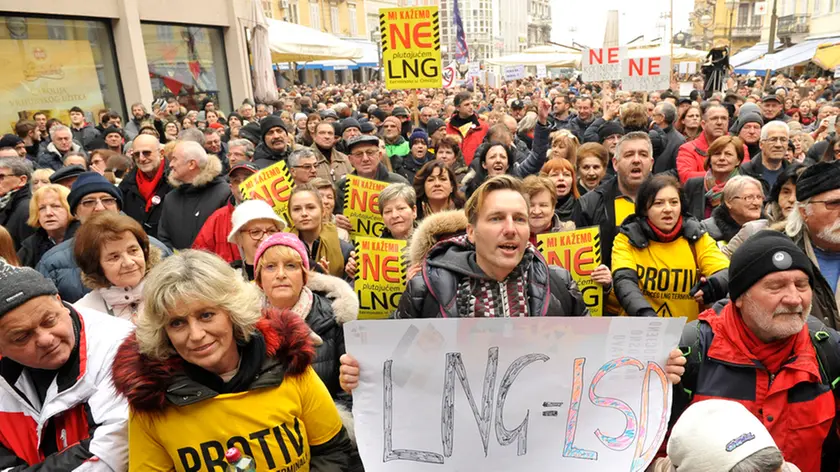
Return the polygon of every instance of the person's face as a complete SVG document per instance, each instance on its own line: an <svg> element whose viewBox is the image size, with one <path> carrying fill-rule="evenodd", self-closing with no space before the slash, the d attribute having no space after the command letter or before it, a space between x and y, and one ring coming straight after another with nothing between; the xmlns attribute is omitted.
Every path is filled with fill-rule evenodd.
<svg viewBox="0 0 840 472"><path fill-rule="evenodd" d="M564 169L562 170L555 170L549 173L548 177L554 182L556 190L556 197L566 197L571 191L574 184L572 174L569 170Z"/></svg>
<svg viewBox="0 0 840 472"><path fill-rule="evenodd" d="M166 108L167 113L171 115L175 115L178 113L179 109L180 108L178 103L176 102L168 102L167 105L167 110Z"/></svg>
<svg viewBox="0 0 840 472"><path fill-rule="evenodd" d="M71 123L75 126L79 126L84 123L84 116L82 113L78 112L70 112L70 117Z"/></svg>
<svg viewBox="0 0 840 472"><path fill-rule="evenodd" d="M296 185L308 183L313 179L317 177L317 159L313 156L300 158L296 166L293 167L293 177Z"/></svg>
<svg viewBox="0 0 840 472"><path fill-rule="evenodd" d="M283 109L288 112L291 113L293 112L293 102L288 101L286 102L285 103Z"/></svg>
<svg viewBox="0 0 840 472"><path fill-rule="evenodd" d="M258 119L261 119L267 116L268 116L268 111L266 106L262 105L258 105L256 109L256 115Z"/></svg>
<svg viewBox="0 0 840 472"><path fill-rule="evenodd" d="M275 221L266 219L257 219L250 221L241 227L237 235L237 241L243 250L245 261L249 263L253 263L257 249L262 242L270 236L278 232L279 230Z"/></svg>
<svg viewBox="0 0 840 472"><path fill-rule="evenodd" d="M265 258L260 274L261 287L272 305L279 308L292 308L298 301L305 282L304 269L300 258L282 257L272 251L264 256Z"/></svg>
<svg viewBox="0 0 840 472"><path fill-rule="evenodd" d="M249 105L240 108L240 113L246 121L247 120L251 120L253 117L254 112L253 108Z"/></svg>
<svg viewBox="0 0 840 472"><path fill-rule="evenodd" d="M320 118L314 118L316 119L309 120L307 126L307 128L310 133L310 135L315 135L317 125L321 122Z"/></svg>
<svg viewBox="0 0 840 472"><path fill-rule="evenodd" d="M587 121L591 118L593 113L592 102L591 100L586 99L584 100L579 100L576 105L579 117L582 121Z"/></svg>
<svg viewBox="0 0 840 472"><path fill-rule="evenodd" d="M481 165L487 171L488 177L492 177L505 174L508 170L509 166L508 157L504 147L500 146L493 146L487 153L485 160Z"/></svg>
<svg viewBox="0 0 840 472"><path fill-rule="evenodd" d="M840 244L840 204L828 203L816 203L819 202L835 202L840 201L840 189L836 189L816 195L815 195L810 203L801 209L804 220L809 232L812 237L824 242L835 245Z"/></svg>
<svg viewBox="0 0 840 472"><path fill-rule="evenodd" d="M411 148L411 155L417 159L421 159L425 158L428 147L426 141L421 139L417 139L412 143Z"/></svg>
<svg viewBox="0 0 840 472"><path fill-rule="evenodd" d="M38 205L38 221L41 227L49 233L58 230L66 228L70 220L70 215L61 202L60 196L54 191L46 191L39 200Z"/></svg>
<svg viewBox="0 0 840 472"><path fill-rule="evenodd" d="M390 115L393 110L394 106L391 104L384 103L378 107L385 112L385 113Z"/></svg>
<svg viewBox="0 0 840 472"><path fill-rule="evenodd" d="M26 146L24 142L20 142L14 148L19 158L25 158L26 156Z"/></svg>
<svg viewBox="0 0 840 472"><path fill-rule="evenodd" d="M0 167L0 196L3 196L10 192L19 188L26 184L26 176L15 176L10 168Z"/></svg>
<svg viewBox="0 0 840 472"><path fill-rule="evenodd" d="M0 318L0 356L7 358L29 368L49 370L57 370L68 361L75 346L75 334L69 310L63 306L58 295L53 296L40 296L29 300Z"/></svg>
<svg viewBox="0 0 840 472"><path fill-rule="evenodd" d="M599 158L590 156L582 158L578 163L578 172L583 185L588 189L593 189L599 185L606 172L606 169L601 162Z"/></svg>
<svg viewBox="0 0 840 472"><path fill-rule="evenodd" d="M394 139L399 135L400 131L400 127L392 120L387 120L382 127L384 137L388 139Z"/></svg>
<svg viewBox="0 0 840 472"><path fill-rule="evenodd" d="M229 177L229 186L234 197L237 203L242 202L243 198L241 193L240 186L244 181L248 178L254 174L247 170L237 170L232 173Z"/></svg>
<svg viewBox="0 0 840 472"><path fill-rule="evenodd" d="M181 148L181 146L177 146L173 152L169 163L170 175L176 179L183 182L187 182L192 170L197 167L196 163L193 161L188 161L184 155L184 152Z"/></svg>
<svg viewBox="0 0 840 472"><path fill-rule="evenodd" d="M360 144L356 145L348 156L351 164L360 176L370 176L374 175L380 162L380 151L378 145L370 144Z"/></svg>
<svg viewBox="0 0 840 472"><path fill-rule="evenodd" d="M342 137L345 141L349 141L353 138L361 135L361 132L359 128L351 127L353 128L349 128L342 133Z"/></svg>
<svg viewBox="0 0 840 472"><path fill-rule="evenodd" d="M218 117L215 112L207 112L206 114L207 124L210 125L218 122Z"/></svg>
<svg viewBox="0 0 840 472"><path fill-rule="evenodd" d="M214 111L216 110L215 105L213 102L207 102L205 106L205 112L209 112Z"/></svg>
<svg viewBox="0 0 840 472"><path fill-rule="evenodd" d="M778 203L782 211L783 218L787 218L793 208L796 201L796 190L794 182L787 181L782 187L779 194Z"/></svg>
<svg viewBox="0 0 840 472"><path fill-rule="evenodd" d="M233 333L233 324L229 314L226 310L212 306L201 300L190 299L180 301L173 306L169 317L164 328L171 344L179 356L187 362L219 375L229 372L235 369L239 361L239 357Z"/></svg>
<svg viewBox="0 0 840 472"><path fill-rule="evenodd" d="M608 136L605 140L603 144L608 150L610 156L614 156L617 144L621 138L621 135L617 134L613 134L615 135Z"/></svg>
<svg viewBox="0 0 840 472"><path fill-rule="evenodd" d="M438 148L435 155L436 159L442 161L447 167L451 167L455 164L456 160L456 155L453 149L447 146L443 146Z"/></svg>
<svg viewBox="0 0 840 472"><path fill-rule="evenodd" d="M700 111L695 108L692 108L687 112L683 121L686 128L694 129L700 126L701 122L701 116Z"/></svg>
<svg viewBox="0 0 840 472"><path fill-rule="evenodd" d="M761 106L762 114L766 121L775 118L782 110L782 104L774 100L762 102Z"/></svg>
<svg viewBox="0 0 840 472"><path fill-rule="evenodd" d="M675 226L679 218L681 211L681 206L678 192L676 188L669 186L660 190L656 195L650 207L647 211L647 216L654 226L663 232L670 232Z"/></svg>
<svg viewBox="0 0 840 472"><path fill-rule="evenodd" d="M620 181L626 189L637 189L650 173L652 168L653 160L648 143L643 140L632 140L623 142L620 156L615 156L613 160L614 167Z"/></svg>
<svg viewBox="0 0 840 472"><path fill-rule="evenodd" d="M741 224L761 218L761 210L764 197L762 188L750 184L745 186L739 195L735 195L732 199L726 202L729 211L735 221Z"/></svg>
<svg viewBox="0 0 840 472"><path fill-rule="evenodd" d="M46 115L42 114L39 114L34 117L34 120L41 131L44 132L46 131L46 125L47 119Z"/></svg>
<svg viewBox="0 0 840 472"><path fill-rule="evenodd" d="M387 203L381 210L384 223L394 238L401 239L407 238L413 228L416 217L416 208L411 207L404 199L398 198Z"/></svg>
<svg viewBox="0 0 840 472"><path fill-rule="evenodd" d="M104 211L111 211L115 213L119 211L117 200L112 195L102 192L94 192L84 196L81 201L77 206L75 210L76 217L80 222L84 223L88 217L96 213Z"/></svg>
<svg viewBox="0 0 840 472"><path fill-rule="evenodd" d="M233 146L229 148L228 155L229 162L231 167L241 162L248 162L249 160L247 156L245 146Z"/></svg>
<svg viewBox="0 0 840 472"><path fill-rule="evenodd" d="M458 112L461 117L465 118L474 114L474 104L473 100L469 99L463 101L457 108Z"/></svg>
<svg viewBox="0 0 840 472"><path fill-rule="evenodd" d="M561 115L565 113L570 107L566 101L565 97L559 96L554 99L553 104L553 112L557 115Z"/></svg>
<svg viewBox="0 0 840 472"><path fill-rule="evenodd" d="M110 133L105 137L105 141L106 145L110 148L120 148L122 145L122 138L119 134L115 133Z"/></svg>
<svg viewBox="0 0 840 472"><path fill-rule="evenodd" d="M222 148L221 144L221 140L220 136L216 133L205 135L205 142L204 149L209 153L216 154L220 152Z"/></svg>
<svg viewBox="0 0 840 472"><path fill-rule="evenodd" d="M57 150L63 153L70 151L72 147L72 133L68 130L60 130L54 133L55 136L53 142Z"/></svg>
<svg viewBox="0 0 840 472"><path fill-rule="evenodd" d="M162 159L160 153L158 141L152 137L138 138L133 142L132 154L138 169L145 174L150 175L156 172L161 163Z"/></svg>
<svg viewBox="0 0 840 472"><path fill-rule="evenodd" d="M65 166L76 165L82 166L83 168L87 168L87 163L84 157L80 156L74 156L67 157L64 162Z"/></svg>
<svg viewBox="0 0 840 472"><path fill-rule="evenodd" d="M538 193L530 198L529 221L530 233L539 234L544 232L551 227L554 214L554 209L551 202L551 196L546 190Z"/></svg>
<svg viewBox="0 0 840 472"><path fill-rule="evenodd" d="M136 105L132 107L131 111L132 115L136 120L140 120L144 118L145 114L144 110L143 112L143 107Z"/></svg>
<svg viewBox="0 0 840 472"><path fill-rule="evenodd" d="M119 117L115 117L114 119L113 117L109 123L109 126L113 126L117 128L122 128L121 118Z"/></svg>
<svg viewBox="0 0 840 472"><path fill-rule="evenodd" d="M42 187L51 183L48 177L40 177L36 178L33 178L32 183L32 192L34 195L35 191L36 191Z"/></svg>
<svg viewBox="0 0 840 472"><path fill-rule="evenodd" d="M716 174L728 176L739 164L738 157L733 144L729 144L719 153L710 156L710 163L712 172Z"/></svg>
<svg viewBox="0 0 840 472"><path fill-rule="evenodd" d="M424 183L425 194L430 201L445 201L451 196L453 189L453 184L450 180L447 172L439 168L435 168Z"/></svg>
<svg viewBox="0 0 840 472"><path fill-rule="evenodd" d="M128 231L124 231L114 240L106 239L100 251L99 264L107 280L115 287L132 288L138 285L144 277L146 267L144 253L135 235Z"/></svg>
<svg viewBox="0 0 840 472"><path fill-rule="evenodd" d="M501 281L521 262L529 240L530 230L528 205L523 195L513 190L497 190L486 195L477 216L476 223L467 225L467 236L476 248L476 260L487 275Z"/></svg>
<svg viewBox="0 0 840 472"><path fill-rule="evenodd" d="M330 189L318 189L319 194L320 194L324 210L323 211L324 215L327 216L332 215L333 211L335 207L335 197L334 192Z"/></svg>
<svg viewBox="0 0 840 472"><path fill-rule="evenodd" d="M728 130L728 112L726 109L717 107L707 110L706 117L701 123L707 136L707 141L711 143L716 139L726 134Z"/></svg>
<svg viewBox="0 0 840 472"><path fill-rule="evenodd" d="M178 135L178 129L176 124L174 123L167 123L164 130L166 135L174 137Z"/></svg>
<svg viewBox="0 0 840 472"><path fill-rule="evenodd" d="M747 144L753 144L758 142L760 138L761 126L757 123L746 123L742 128L738 136Z"/></svg>
<svg viewBox="0 0 840 472"><path fill-rule="evenodd" d="M294 226L299 231L318 231L322 223L322 209L315 195L310 192L302 192L295 195L289 203L290 216Z"/></svg>
<svg viewBox="0 0 840 472"><path fill-rule="evenodd" d="M735 302L747 327L761 340L767 343L787 338L800 332L803 328L811 310L812 292L807 275L800 269L769 273L757 282L739 298Z"/></svg>
<svg viewBox="0 0 840 472"><path fill-rule="evenodd" d="M811 111L810 103L806 101L800 103L800 111L803 116L807 116Z"/></svg>
<svg viewBox="0 0 840 472"><path fill-rule="evenodd" d="M657 92L653 92L655 93L651 93L649 97L649 101L653 104L657 104L661 101L661 97L659 93Z"/></svg>
<svg viewBox="0 0 840 472"><path fill-rule="evenodd" d="M766 138L761 141L761 145L762 157L774 161L778 161L784 158L787 151L789 138L788 137L787 129L777 128L769 130Z"/></svg>
<svg viewBox="0 0 840 472"><path fill-rule="evenodd" d="M426 105L421 112L420 116L421 122L426 123L431 119L437 116L437 112L433 109L427 106Z"/></svg>
<svg viewBox="0 0 840 472"><path fill-rule="evenodd" d="M282 127L274 127L267 132L264 137L265 144L272 150L278 152L284 152L288 144L288 135Z"/></svg>
<svg viewBox="0 0 840 472"><path fill-rule="evenodd" d="M322 125L317 128L314 138L315 143L321 148L330 149L334 146L335 140L335 133L332 125Z"/></svg>

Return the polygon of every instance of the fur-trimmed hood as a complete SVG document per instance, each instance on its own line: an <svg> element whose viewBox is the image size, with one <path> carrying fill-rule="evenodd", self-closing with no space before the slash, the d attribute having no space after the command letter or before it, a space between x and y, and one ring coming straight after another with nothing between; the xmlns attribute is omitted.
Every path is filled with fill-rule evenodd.
<svg viewBox="0 0 840 472"><path fill-rule="evenodd" d="M409 265L419 264L431 248L443 238L464 233L467 227L468 221L464 210L449 210L427 216L415 230L410 240L408 249L409 261Z"/></svg>
<svg viewBox="0 0 840 472"><path fill-rule="evenodd" d="M166 395L174 379L184 375L184 360L176 355L166 359L152 359L141 352L135 333L131 333L119 347L112 366L113 383L117 392L125 396L132 410L143 412L161 412L170 405ZM256 331L262 335L265 341L267 359L278 361L283 364L283 375L300 375L311 365L316 352L309 336L309 327L296 314L267 307L263 312L263 317L256 323ZM273 372L268 372L258 380L263 381Z"/></svg>
<svg viewBox="0 0 840 472"><path fill-rule="evenodd" d="M94 290L113 287L110 283L106 284L103 283L102 277L100 277L82 272L81 275L81 279L84 286ZM162 254L160 249L150 243L149 246L149 259L146 265L144 277L162 258Z"/></svg>
<svg viewBox="0 0 840 472"><path fill-rule="evenodd" d="M341 325L357 319L360 307L358 298L352 287L346 282L339 278L329 275L310 272L308 276L307 288L314 292L319 294L330 300L332 309L337 323Z"/></svg>
<svg viewBox="0 0 840 472"><path fill-rule="evenodd" d="M178 188L190 185L194 188L200 188L209 184L221 174L222 170L222 164L219 158L214 154L207 154L207 162L205 166L191 183L188 184L173 177L171 173L169 174L168 181L173 188Z"/></svg>

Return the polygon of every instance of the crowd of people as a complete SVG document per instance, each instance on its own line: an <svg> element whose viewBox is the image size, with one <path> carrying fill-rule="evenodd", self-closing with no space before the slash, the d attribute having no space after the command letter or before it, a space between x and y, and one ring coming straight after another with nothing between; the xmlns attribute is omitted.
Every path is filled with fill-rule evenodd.
<svg viewBox="0 0 840 472"><path fill-rule="evenodd" d="M791 79L780 74L768 80L732 75L723 91L706 90L699 76L689 97L666 91L629 93L616 84L529 78L492 88L481 85L437 90L389 91L380 83L289 87L274 104L246 102L225 112L211 96L169 97L162 106L131 105L129 117L105 109L91 122L91 110L69 109L69 124L40 112L20 121L0 141L0 470L217 470L232 446L254 459L259 470L361 471L352 418L352 393L359 383L359 363L345 348L343 325L358 318L360 305L352 284L357 268L346 191L348 175L387 183L377 200L387 238L407 241L407 287L390 318L589 316L590 311L569 270L548 263L536 248L536 235L598 226L602 264L588 275L604 289L604 316L683 317L688 321L679 348L671 352L665 369L675 387L670 433L650 471L820 472L840 470L836 387L840 378L840 82L824 77ZM283 161L293 182L286 215L278 215L268 203L243 196L240 185L259 171Z"/></svg>

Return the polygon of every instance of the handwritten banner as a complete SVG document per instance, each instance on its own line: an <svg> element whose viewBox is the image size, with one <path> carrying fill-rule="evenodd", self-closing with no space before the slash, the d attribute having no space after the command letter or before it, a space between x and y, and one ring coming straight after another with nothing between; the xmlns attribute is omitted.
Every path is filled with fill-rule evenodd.
<svg viewBox="0 0 840 472"><path fill-rule="evenodd" d="M357 271L354 287L360 302L359 319L381 319L386 318L397 309L401 297L406 287L406 276L407 262L404 256L407 241L401 240L373 238L357 236L354 243L356 255Z"/></svg>
<svg viewBox="0 0 840 472"><path fill-rule="evenodd" d="M417 88L442 88L439 11L437 6L380 9L380 29L382 49L382 59L385 71L386 86L389 90Z"/></svg>
<svg viewBox="0 0 840 472"><path fill-rule="evenodd" d="M390 184L349 174L346 179L344 215L351 221L351 235L371 236L380 237L385 228L378 204L380 192Z"/></svg>
<svg viewBox="0 0 840 472"><path fill-rule="evenodd" d="M355 427L360 454L367 472L424 472L436 470L497 472L559 470L566 472L641 472L652 461L666 434L673 394L664 369L669 351L677 345L685 321L681 319L611 317L513 318L427 319L353 322L344 325L347 352L359 359L361 380L353 395Z"/></svg>
<svg viewBox="0 0 840 472"><path fill-rule="evenodd" d="M504 66L504 81L511 81L525 78L525 65L518 65L516 66Z"/></svg>
<svg viewBox="0 0 840 472"><path fill-rule="evenodd" d="M294 185L294 182L284 160L264 169L245 180L239 187L244 200L260 199L272 206L276 214L282 218L287 224L291 225L291 220L288 209L289 198Z"/></svg>
<svg viewBox="0 0 840 472"><path fill-rule="evenodd" d="M670 86L671 68L671 56L652 56L650 57L628 58L621 59L621 70L622 90L631 91L659 91L668 89Z"/></svg>
<svg viewBox="0 0 840 472"><path fill-rule="evenodd" d="M626 48L620 47L611 47L609 48L586 48L582 50L581 58L582 76L585 82L592 82L612 80L617 80L621 78L621 61L626 56L627 52Z"/></svg>
<svg viewBox="0 0 840 472"><path fill-rule="evenodd" d="M570 231L537 235L537 248L549 264L559 266L569 270L583 295L584 300L592 316L602 316L603 287L591 278L591 272L601 264L601 249L599 228L595 226Z"/></svg>

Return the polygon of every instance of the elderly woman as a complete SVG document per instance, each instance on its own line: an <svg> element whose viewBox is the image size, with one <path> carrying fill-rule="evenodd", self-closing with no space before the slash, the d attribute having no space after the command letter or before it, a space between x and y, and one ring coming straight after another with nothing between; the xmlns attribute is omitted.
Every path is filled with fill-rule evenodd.
<svg viewBox="0 0 840 472"><path fill-rule="evenodd" d="M553 180L542 175L527 176L523 181L525 192L529 200L529 224L531 231L530 240L532 244L536 246L536 236L540 234L566 231L575 229L575 222L562 222L554 210L557 200L556 185Z"/></svg>
<svg viewBox="0 0 840 472"><path fill-rule="evenodd" d="M427 163L419 170L415 176L413 184L418 203L417 220L423 219L425 216L447 210L463 208L465 201L457 187L454 173L443 161L435 160Z"/></svg>
<svg viewBox="0 0 840 472"><path fill-rule="evenodd" d="M70 192L67 187L56 184L49 184L36 190L29 203L29 218L26 223L31 227L36 229L35 233L24 239L17 254L21 265L35 268L45 253L66 239L72 238L79 224L72 216L67 199Z"/></svg>
<svg viewBox="0 0 840 472"><path fill-rule="evenodd" d="M394 183L384 188L381 192L379 198L379 207L385 226L382 238L405 240L410 239L416 226L417 217L416 192L411 186L401 183Z"/></svg>
<svg viewBox="0 0 840 472"><path fill-rule="evenodd" d="M576 164L577 156L579 145L578 139L571 131L564 129L551 133L551 145L552 159L559 158L565 158L574 165Z"/></svg>
<svg viewBox="0 0 840 472"><path fill-rule="evenodd" d="M137 315L143 308L142 290L147 273L160 259L160 250L149 243L149 238L140 224L130 217L112 212L100 212L91 217L75 234L74 249L74 257L81 270L83 284L93 290L73 304L77 308L89 308L134 322Z"/></svg>
<svg viewBox="0 0 840 472"><path fill-rule="evenodd" d="M606 174L609 166L609 152L604 146L598 143L586 143L578 148L577 155L576 175L578 176L577 186L579 195L583 195L593 190L598 187Z"/></svg>
<svg viewBox="0 0 840 472"><path fill-rule="evenodd" d="M246 280L252 281L255 277L255 256L260 243L268 237L285 229L287 224L277 215L269 204L261 200L249 200L241 203L236 206L231 216L232 228L228 237L228 242L237 245L241 259L230 264L239 271Z"/></svg>
<svg viewBox="0 0 840 472"><path fill-rule="evenodd" d="M358 319L359 302L354 290L343 280L332 276L311 272L306 247L296 236L288 233L277 233L266 239L259 247L256 257L256 284L263 290L268 305L281 310L289 310L303 319L316 336L316 351L313 367L341 409L349 411L351 398L342 391L339 384L339 359L345 352L343 324Z"/></svg>
<svg viewBox="0 0 840 472"><path fill-rule="evenodd" d="M710 217L702 221L703 226L709 234L721 247L728 243L740 230L745 223L762 218L762 210L765 198L762 184L757 179L747 176L737 176L730 179L723 188L722 203L713 210Z"/></svg>
<svg viewBox="0 0 840 472"><path fill-rule="evenodd" d="M704 306L726 297L728 290L728 261L698 221L685 211L684 201L678 180L673 176L663 174L647 179L639 188L635 204L635 212L624 220L614 241L612 263L615 295L622 307L622 315L637 316L684 317L694 321Z"/></svg>
<svg viewBox="0 0 840 472"><path fill-rule="evenodd" d="M539 175L548 178L553 182L556 192L556 198L554 210L556 214L561 222L569 222L572 218L572 212L580 196L576 183L576 175L574 167L572 163L565 159L551 159L543 165Z"/></svg>
<svg viewBox="0 0 840 472"><path fill-rule="evenodd" d="M128 425L130 471L205 469L224 467L224 451L233 447L253 458L258 470L348 470L353 447L330 394L311 366L315 353L306 324L294 313L263 307L258 287L239 278L235 270L218 257L202 251L186 250L163 261L150 273L143 290L145 307L136 320L137 330L121 344L114 361L112 374L116 391L127 399L130 409Z"/></svg>
<svg viewBox="0 0 840 472"><path fill-rule="evenodd" d="M339 238L336 225L324 222L324 207L320 192L313 186L307 183L294 188L289 197L289 213L291 220L291 232L304 242L310 255L310 266L317 266L326 273L337 277L355 274L355 261L351 261L352 244ZM347 271L349 262L353 269Z"/></svg>
<svg viewBox="0 0 840 472"><path fill-rule="evenodd" d="M463 179L469 170L464 161L460 145L459 139L452 135L447 135L440 139L435 150L435 158L443 162L449 168L453 171L455 178L456 186L460 187Z"/></svg>
<svg viewBox="0 0 840 472"><path fill-rule="evenodd" d="M707 172L705 176L690 178L685 184L684 190L688 207L686 211L696 218L701 220L710 217L714 209L720 205L723 189L729 179L740 174L740 165L745 158L743 142L739 137L724 135L712 142L708 149L706 163Z"/></svg>

